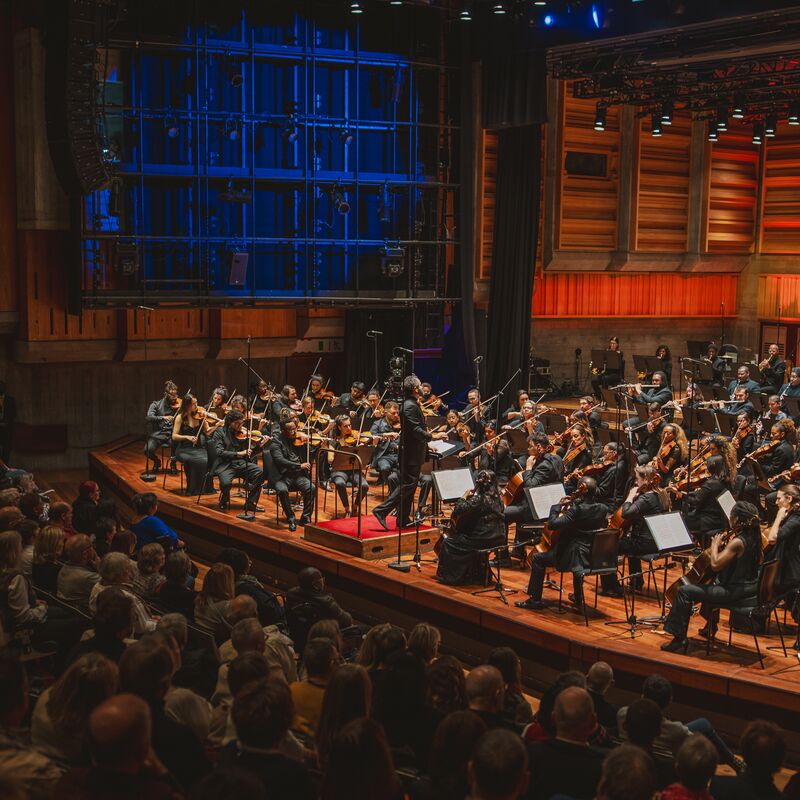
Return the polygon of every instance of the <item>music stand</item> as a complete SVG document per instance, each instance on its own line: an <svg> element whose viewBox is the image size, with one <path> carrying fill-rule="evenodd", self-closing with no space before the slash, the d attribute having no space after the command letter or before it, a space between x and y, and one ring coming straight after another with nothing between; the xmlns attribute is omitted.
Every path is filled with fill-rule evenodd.
<svg viewBox="0 0 800 800"><path fill-rule="evenodd" d="M736 501L730 491L726 489L716 498L719 505L729 522L731 513Z"/></svg>
<svg viewBox="0 0 800 800"><path fill-rule="evenodd" d="M550 435L563 433L568 427L567 421L564 415L545 413L539 418L544 428L546 433Z"/></svg>
<svg viewBox="0 0 800 800"><path fill-rule="evenodd" d="M737 420L737 416L723 412L719 412L716 417L720 433L724 436L731 438L738 428Z"/></svg>
<svg viewBox="0 0 800 800"><path fill-rule="evenodd" d="M513 430L505 431L504 435L509 445L510 450L512 454L519 454L527 452L527 444L528 434L524 431L520 429L515 429Z"/></svg>
<svg viewBox="0 0 800 800"><path fill-rule="evenodd" d="M617 431L610 428L605 428L601 427L596 430L598 444L605 445L616 441L617 437Z"/></svg>
<svg viewBox="0 0 800 800"><path fill-rule="evenodd" d="M690 358L697 359L701 359L706 357L708 352L708 348L711 343L707 341L686 340L687 352Z"/></svg>
<svg viewBox="0 0 800 800"><path fill-rule="evenodd" d="M551 507L559 504L566 494L563 484L558 483L524 489L525 496L534 518L538 520L547 519L550 514Z"/></svg>
<svg viewBox="0 0 800 800"><path fill-rule="evenodd" d="M700 421L698 413L699 409L684 405L681 406L682 422L682 427L687 434L692 434L690 438L694 438L697 433L701 428L699 427Z"/></svg>
<svg viewBox="0 0 800 800"><path fill-rule="evenodd" d="M702 433L711 434L719 432L716 415L712 411L705 409L697 409L696 414L699 425L699 428Z"/></svg>
<svg viewBox="0 0 800 800"><path fill-rule="evenodd" d="M590 355L591 362L594 369L598 369L601 372L605 371L607 367L607 353L612 352L605 350L598 350L592 349Z"/></svg>
<svg viewBox="0 0 800 800"><path fill-rule="evenodd" d="M712 386L712 393L713 399L718 400L727 400L731 399L730 394L727 387Z"/></svg>
<svg viewBox="0 0 800 800"><path fill-rule="evenodd" d="M618 407L619 405L617 394L615 391L604 387L601 387L600 391L602 400L609 409Z"/></svg>
<svg viewBox="0 0 800 800"><path fill-rule="evenodd" d="M763 374L761 370L756 363L749 362L744 365L748 367L750 375L750 379L760 384L764 382L764 378Z"/></svg>
<svg viewBox="0 0 800 800"><path fill-rule="evenodd" d="M698 383L709 384L713 383L714 377L714 371L712 365L705 361L691 359L692 367L691 373L684 369L684 373L691 374L694 382L695 379ZM688 360L685 358L684 362Z"/></svg>
<svg viewBox="0 0 800 800"><path fill-rule="evenodd" d="M647 422L649 419L648 408L648 404L633 400L633 404L635 411L636 415L640 422Z"/></svg>
<svg viewBox="0 0 800 800"><path fill-rule="evenodd" d="M474 489L475 484L471 470L467 468L461 468L448 470L431 472L433 479L435 490L442 502L454 502L462 497L469 490Z"/></svg>
<svg viewBox="0 0 800 800"><path fill-rule="evenodd" d="M637 374L642 374L646 375L649 374L648 366L647 361L648 356L635 354L633 356L634 366L636 370Z"/></svg>
<svg viewBox="0 0 800 800"><path fill-rule="evenodd" d="M659 556L666 556L672 552L691 550L694 546L694 542L679 511L674 511L645 517L644 520L655 542ZM664 577L662 595L662 606L659 621L663 621L665 614L668 564L665 562L663 569Z"/></svg>
<svg viewBox="0 0 800 800"><path fill-rule="evenodd" d="M664 362L656 356L645 356L645 362L647 374L651 375L656 372L664 372Z"/></svg>
<svg viewBox="0 0 800 800"><path fill-rule="evenodd" d="M455 455L464 449L465 445L462 441L455 442L448 440L433 440L428 443L428 449L434 458L443 459L449 456Z"/></svg>
<svg viewBox="0 0 800 800"><path fill-rule="evenodd" d="M607 350L605 351L599 351L603 353L604 357L605 370L608 372L622 373L622 356L619 351ZM598 351L592 351L593 355Z"/></svg>
<svg viewBox="0 0 800 800"><path fill-rule="evenodd" d="M768 395L760 392L750 392L749 399L757 414L761 415L764 412L768 398Z"/></svg>
<svg viewBox="0 0 800 800"><path fill-rule="evenodd" d="M433 414L435 415L429 415L424 418L425 424L427 430L431 430L439 427L446 424L446 418L440 415Z"/></svg>

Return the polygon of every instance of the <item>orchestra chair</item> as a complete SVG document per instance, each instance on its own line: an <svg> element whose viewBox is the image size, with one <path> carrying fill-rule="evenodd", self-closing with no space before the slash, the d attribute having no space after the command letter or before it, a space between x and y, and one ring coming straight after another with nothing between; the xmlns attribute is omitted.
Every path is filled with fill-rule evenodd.
<svg viewBox="0 0 800 800"><path fill-rule="evenodd" d="M184 493L184 467L183 462L176 459L176 464L178 468L179 479L180 483L180 494L183 495ZM163 470L162 486L162 490L166 490L166 482L168 470Z"/></svg>
<svg viewBox="0 0 800 800"><path fill-rule="evenodd" d="M777 612L777 606L788 594L778 594L776 590L777 577L780 564L779 560L773 559L762 564L759 571L756 595L727 603L708 603L711 609L726 609L730 612L728 646L731 647L733 627L731 617L736 614L747 618L760 662L761 670L765 669L763 656L759 643L757 617L762 617L768 625L771 616L774 616L780 639L784 657L788 657L787 651ZM709 626L709 635L706 642L706 656L710 655L712 640L716 641L716 636L711 633L713 629Z"/></svg>
<svg viewBox="0 0 800 800"><path fill-rule="evenodd" d="M594 591L595 595L594 606L595 611L598 606L599 581L601 576L615 574L618 570L618 565L620 541L617 530L605 528L595 531L592 537L589 565L579 573L583 581L583 611L586 628L589 625L585 586L587 577L595 577L595 584Z"/></svg>

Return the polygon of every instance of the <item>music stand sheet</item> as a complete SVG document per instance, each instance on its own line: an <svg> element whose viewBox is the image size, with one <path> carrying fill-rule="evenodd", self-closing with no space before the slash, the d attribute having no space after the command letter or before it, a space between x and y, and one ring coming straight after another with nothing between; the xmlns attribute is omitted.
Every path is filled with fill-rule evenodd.
<svg viewBox="0 0 800 800"><path fill-rule="evenodd" d="M736 501L729 490L725 490L717 497L717 501L730 523L730 518L731 512Z"/></svg>
<svg viewBox="0 0 800 800"><path fill-rule="evenodd" d="M443 458L452 455L454 455L464 449L464 442L454 442L447 440L433 440L428 443L428 449L440 458Z"/></svg>
<svg viewBox="0 0 800 800"><path fill-rule="evenodd" d="M647 516L644 519L652 535L659 553L690 548L693 546L693 541L679 512L671 512L669 513Z"/></svg>
<svg viewBox="0 0 800 800"><path fill-rule="evenodd" d="M442 502L449 502L461 499L467 490L474 489L474 481L471 470L467 468L461 468L442 471L434 471L432 474L435 487L438 494Z"/></svg>
<svg viewBox="0 0 800 800"><path fill-rule="evenodd" d="M601 386L600 392L603 399L609 409L616 408L619 404L617 393L610 389Z"/></svg>
<svg viewBox="0 0 800 800"><path fill-rule="evenodd" d="M541 520L549 517L551 507L558 504L566 495L563 484L549 484L547 485L530 488L525 488L525 495L535 520Z"/></svg>

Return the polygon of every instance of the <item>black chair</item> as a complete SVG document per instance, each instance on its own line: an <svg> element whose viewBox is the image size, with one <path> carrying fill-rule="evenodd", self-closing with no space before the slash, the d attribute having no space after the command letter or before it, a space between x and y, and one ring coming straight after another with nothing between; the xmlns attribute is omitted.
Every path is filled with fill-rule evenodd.
<svg viewBox="0 0 800 800"><path fill-rule="evenodd" d="M595 597L594 608L597 609L599 580L601 576L617 574L620 538L616 529L601 529L596 531L592 537L589 566L579 573L584 582L587 577L595 576ZM586 628L589 624L588 613L584 588L584 595L583 610Z"/></svg>
<svg viewBox="0 0 800 800"><path fill-rule="evenodd" d="M320 618L316 606L308 601L295 604L286 604L285 609L290 638L294 641L295 649L300 657L303 653L309 630Z"/></svg>

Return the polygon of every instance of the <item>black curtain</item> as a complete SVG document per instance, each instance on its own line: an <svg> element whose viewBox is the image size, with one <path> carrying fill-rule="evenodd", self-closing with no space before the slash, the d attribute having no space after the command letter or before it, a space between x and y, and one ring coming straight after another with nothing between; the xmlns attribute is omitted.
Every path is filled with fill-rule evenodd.
<svg viewBox="0 0 800 800"><path fill-rule="evenodd" d="M357 380L362 381L370 388L375 381L375 337L378 343L378 373L381 390L389 372L389 362L394 348L399 346L414 350L413 336L414 314L412 308L392 309L382 309L348 309L345 318L345 368L347 384L342 391L348 390L352 382ZM373 330L381 331L382 335L371 337L366 334ZM411 361L409 356L407 363L410 372Z"/></svg>
<svg viewBox="0 0 800 800"><path fill-rule="evenodd" d="M541 145L541 126L535 124L504 129L499 132L492 271L487 331L487 370L484 397L493 394L500 389L517 369L521 370L520 375L510 384L507 393L526 385L531 325L531 304L539 224Z"/></svg>
<svg viewBox="0 0 800 800"><path fill-rule="evenodd" d="M492 53L484 58L482 69L482 124L484 128L494 129L529 125L544 122L546 118L546 65L544 49L510 51L508 45L498 42Z"/></svg>

